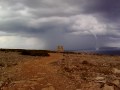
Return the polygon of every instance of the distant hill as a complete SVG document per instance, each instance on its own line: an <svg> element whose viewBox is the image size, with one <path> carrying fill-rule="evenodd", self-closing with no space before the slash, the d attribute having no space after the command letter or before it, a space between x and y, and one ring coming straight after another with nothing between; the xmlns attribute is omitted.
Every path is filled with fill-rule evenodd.
<svg viewBox="0 0 120 90"><path fill-rule="evenodd" d="M93 49L88 49L84 50L86 49L82 50L83 49L77 50L69 50L72 51L80 52L93 53L97 54L110 55L120 55L120 48L116 47L101 47L97 50Z"/></svg>
<svg viewBox="0 0 120 90"><path fill-rule="evenodd" d="M99 50L120 50L120 48L118 47L100 47Z"/></svg>
<svg viewBox="0 0 120 90"><path fill-rule="evenodd" d="M114 55L120 55L120 48L116 47L101 47L101 49L100 47L98 51L95 51L95 53L101 54Z"/></svg>

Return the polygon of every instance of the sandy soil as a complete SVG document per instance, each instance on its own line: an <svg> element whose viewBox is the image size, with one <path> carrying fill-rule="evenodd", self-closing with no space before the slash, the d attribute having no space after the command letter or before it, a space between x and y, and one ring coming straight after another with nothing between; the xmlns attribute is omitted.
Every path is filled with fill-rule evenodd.
<svg viewBox="0 0 120 90"><path fill-rule="evenodd" d="M60 69L56 66L52 65L52 63L57 61L63 58L62 54L50 54L50 57L37 57L36 59L32 58L29 60L25 60L27 61L23 63L23 62L18 64L17 66L9 68L9 71L7 73L10 77L11 80L9 80L10 82L8 83L8 80L7 83L9 84L6 84L2 87L2 90L63 90L64 87L64 90L73 90L75 89L74 84L69 85L69 83L73 83L71 81L62 75L57 73L57 70Z"/></svg>
<svg viewBox="0 0 120 90"><path fill-rule="evenodd" d="M8 65L7 67L1 68L0 75L1 76L0 81L0 90L120 90L120 56L104 56L84 54L66 54L54 53L50 53L50 57L28 56L24 56L14 53L0 53L0 59L6 59L10 61L15 62L20 61L16 64L11 64L14 66Z"/></svg>

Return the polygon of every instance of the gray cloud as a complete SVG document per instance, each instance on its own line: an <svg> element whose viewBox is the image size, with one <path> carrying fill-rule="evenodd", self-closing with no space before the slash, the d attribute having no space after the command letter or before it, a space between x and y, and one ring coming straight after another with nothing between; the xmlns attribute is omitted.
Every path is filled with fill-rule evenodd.
<svg viewBox="0 0 120 90"><path fill-rule="evenodd" d="M93 0L93 3L86 5L85 8L86 9L85 12L88 13L98 13L105 18L112 22L113 20L116 21L119 19L120 15L120 1L118 0L108 0L110 1L106 0Z"/></svg>
<svg viewBox="0 0 120 90"><path fill-rule="evenodd" d="M120 4L119 0L109 0L111 1L105 0L90 0L92 1L86 0L35 0L1 0L0 3L0 12L1 10L0 19L0 31L1 31L0 35L1 47L20 48L28 48L49 49L53 49L59 44L60 44L64 45L66 49L78 49L93 48L97 47L95 45L97 39L98 41L99 47L106 46L104 45L111 46L109 45L119 47L119 43L120 34L119 18ZM113 45L114 39L116 44ZM8 43L5 46L4 43Z"/></svg>

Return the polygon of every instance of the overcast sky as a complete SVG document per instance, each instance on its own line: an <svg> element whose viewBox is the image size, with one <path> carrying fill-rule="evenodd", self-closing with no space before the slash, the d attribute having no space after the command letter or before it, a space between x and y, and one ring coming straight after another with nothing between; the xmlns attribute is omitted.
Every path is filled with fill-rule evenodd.
<svg viewBox="0 0 120 90"><path fill-rule="evenodd" d="M62 45L67 49L85 49L108 46L109 47L120 47L120 0L0 0L0 48L17 48L38 49L55 49L57 45Z"/></svg>

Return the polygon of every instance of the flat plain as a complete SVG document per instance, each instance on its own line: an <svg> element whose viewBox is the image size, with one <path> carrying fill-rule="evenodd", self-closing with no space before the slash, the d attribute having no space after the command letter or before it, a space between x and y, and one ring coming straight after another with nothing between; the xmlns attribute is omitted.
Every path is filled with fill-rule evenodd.
<svg viewBox="0 0 120 90"><path fill-rule="evenodd" d="M22 55L18 52L11 52L0 51L0 90L120 90L120 63L120 56L101 55L82 53L49 53L49 56L38 56Z"/></svg>

